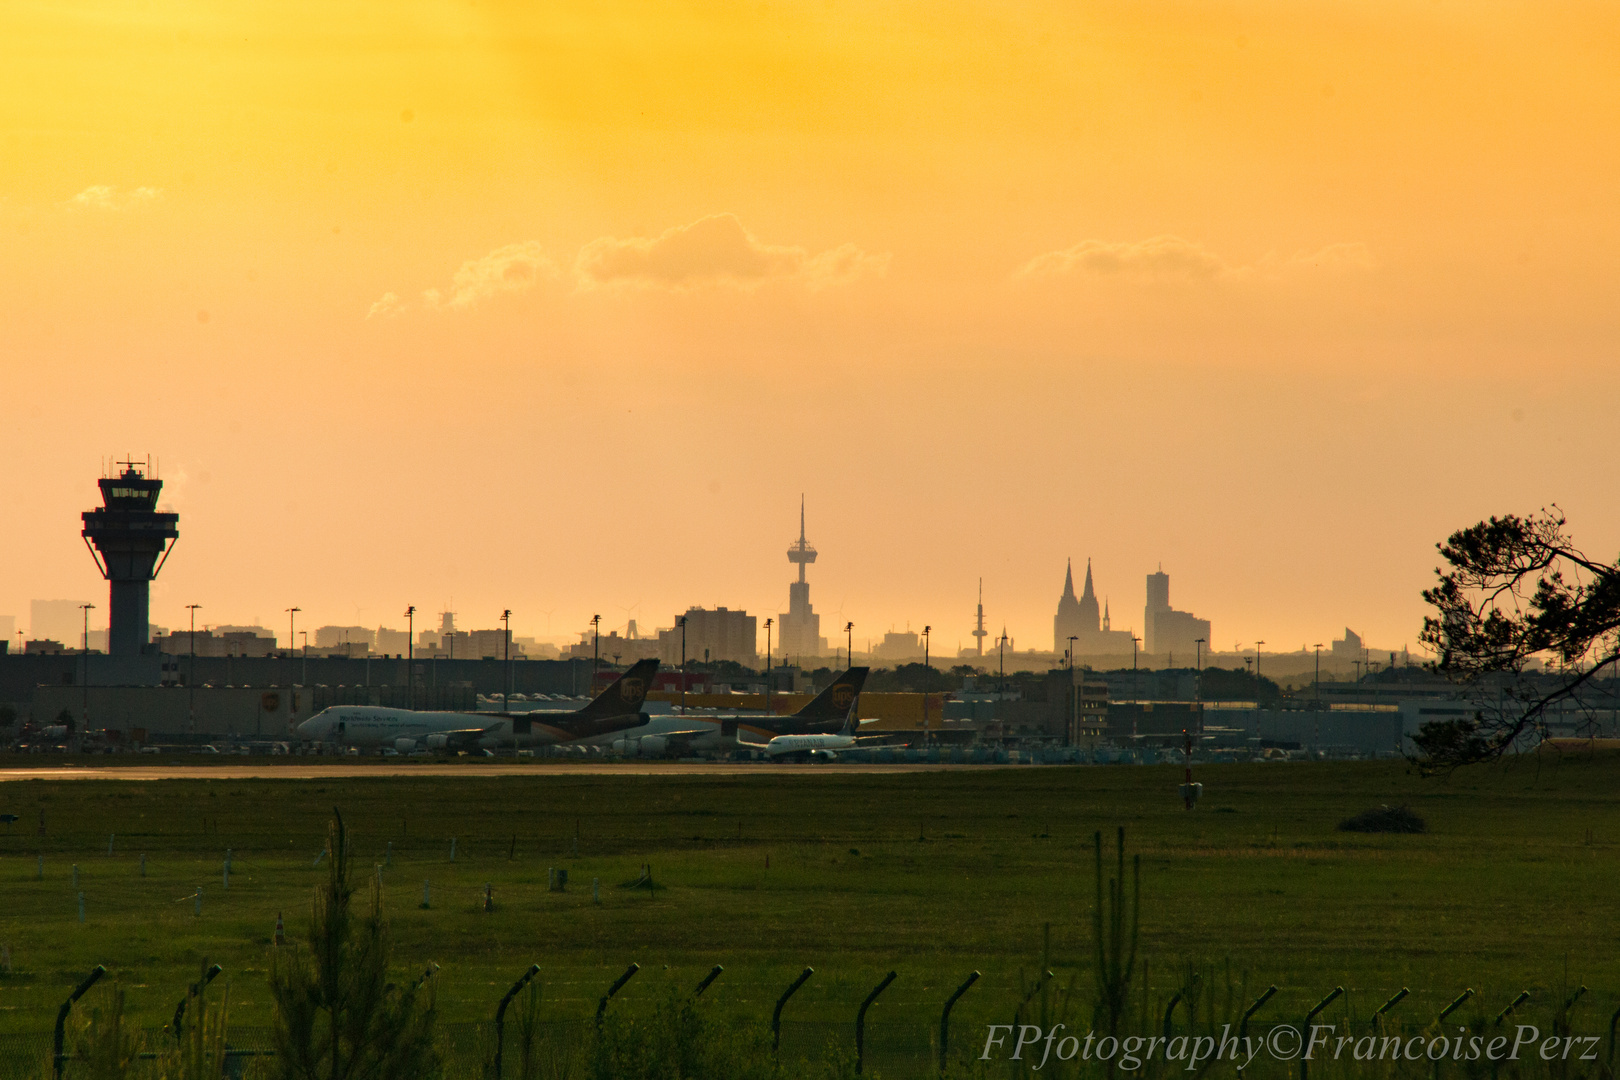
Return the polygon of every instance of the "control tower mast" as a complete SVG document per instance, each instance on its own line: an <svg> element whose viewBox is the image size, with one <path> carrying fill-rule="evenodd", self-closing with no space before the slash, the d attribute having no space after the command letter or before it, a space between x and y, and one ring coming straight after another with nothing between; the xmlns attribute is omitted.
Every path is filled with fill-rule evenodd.
<svg viewBox="0 0 1620 1080"><path fill-rule="evenodd" d="M178 514L157 512L156 506L163 482L152 476L149 462L144 469L133 460L115 463L123 468L116 476L98 480L104 506L83 513L83 536L104 578L110 582L110 613L109 654L115 657L138 656L149 649L149 589L160 569L178 534Z"/></svg>
<svg viewBox="0 0 1620 1080"><path fill-rule="evenodd" d="M982 601L982 577L979 581L978 603L976 619L976 627L972 634L975 639L976 654L982 657L984 640L988 635L984 625L984 613Z"/></svg>

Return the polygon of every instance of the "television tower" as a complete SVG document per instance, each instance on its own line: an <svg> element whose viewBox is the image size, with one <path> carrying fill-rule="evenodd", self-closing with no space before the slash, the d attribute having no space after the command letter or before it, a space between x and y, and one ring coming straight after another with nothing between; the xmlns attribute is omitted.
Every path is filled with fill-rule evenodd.
<svg viewBox="0 0 1620 1080"><path fill-rule="evenodd" d="M98 480L104 506L82 514L84 538L103 576L110 583L109 654L115 657L138 656L149 649L149 589L169 551L178 535L178 514L157 512L156 506L163 482L152 476L149 461L144 471L138 463L129 460L114 463L124 467L116 476Z"/></svg>
<svg viewBox="0 0 1620 1080"><path fill-rule="evenodd" d="M805 513L803 496L801 496L801 534L797 541L790 546L787 557L790 562L798 565L798 585L806 585L805 565L816 561L817 551L807 543L805 531Z"/></svg>
<svg viewBox="0 0 1620 1080"><path fill-rule="evenodd" d="M976 655L982 657L984 638L988 636L984 623L984 613L982 601L982 577L979 581L978 601L976 620L976 627L972 634L976 642Z"/></svg>

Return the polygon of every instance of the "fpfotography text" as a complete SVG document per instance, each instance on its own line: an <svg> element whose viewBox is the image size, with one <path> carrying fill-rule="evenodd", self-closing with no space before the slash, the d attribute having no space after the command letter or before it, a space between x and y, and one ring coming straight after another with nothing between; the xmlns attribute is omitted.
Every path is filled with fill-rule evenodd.
<svg viewBox="0 0 1620 1080"><path fill-rule="evenodd" d="M1094 1031L1066 1033L1066 1024L1057 1024L1046 1030L1037 1025L991 1024L979 1060L1003 1059L1029 1062L1036 1071L1052 1059L1114 1062L1121 1071L1134 1071L1155 1060L1184 1064L1190 1072L1211 1061L1230 1061L1244 1067L1262 1054L1274 1060L1434 1061L1515 1061L1535 1055L1544 1060L1596 1060L1600 1036L1545 1036L1533 1025L1517 1025L1511 1036L1472 1034L1463 1026L1455 1034L1385 1035L1340 1035L1336 1024L1311 1025L1308 1039L1296 1026L1278 1025L1263 1035L1234 1035L1226 1024L1220 1035L1144 1036L1098 1036Z"/></svg>

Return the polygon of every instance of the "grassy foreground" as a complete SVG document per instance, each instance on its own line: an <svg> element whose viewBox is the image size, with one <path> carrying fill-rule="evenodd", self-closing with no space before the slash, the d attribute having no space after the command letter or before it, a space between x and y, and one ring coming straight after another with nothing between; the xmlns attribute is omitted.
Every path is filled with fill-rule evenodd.
<svg viewBox="0 0 1620 1080"><path fill-rule="evenodd" d="M787 1015L844 1022L887 970L900 974L871 1016L936 1018L943 999L973 969L985 975L957 1009L962 1031L1009 1020L1024 987L1044 965L1089 986L1093 831L1125 826L1129 850L1143 855L1142 946L1152 987L1177 987L1190 963L1231 967L1253 987L1278 984L1277 1012L1297 1015L1337 984L1363 1018L1398 987L1412 987L1411 1012L1430 1016L1467 985L1489 1002L1584 982L1606 1018L1620 985L1620 960L1608 945L1620 916L1620 829L1615 756L1531 760L1424 781L1402 763L1240 765L1200 769L1206 798L1193 814L1178 805L1179 769L1107 767L987 769L902 775L658 776L556 775L537 763L534 776L235 781L24 781L0 783L0 811L21 817L0 832L0 944L9 947L13 972L0 976L0 1032L47 1031L70 987L98 962L124 986L136 1021L161 1025L205 958L225 966L234 1025L270 1022L264 979L277 912L294 939L305 929L328 815L340 806L363 861L382 865L401 976L441 963L439 1002L446 1021L486 1021L504 990L531 962L540 964L547 1015L588 1016L609 984L634 960L645 969L615 1000L615 1010L650 1002L667 982L693 986L715 963L727 969L708 994L761 1018L803 966L817 969ZM1367 836L1334 831L1337 821L1379 803L1407 803L1429 821L1426 835ZM649 863L657 891L619 889ZM568 892L547 891L548 867L568 869ZM82 925L70 876L76 863L86 903ZM221 886L226 848L235 860L228 891ZM431 908L420 908L424 880L431 881ZM486 882L497 907L481 910ZM202 914L188 898L202 885ZM48 835L35 835L41 807Z"/></svg>

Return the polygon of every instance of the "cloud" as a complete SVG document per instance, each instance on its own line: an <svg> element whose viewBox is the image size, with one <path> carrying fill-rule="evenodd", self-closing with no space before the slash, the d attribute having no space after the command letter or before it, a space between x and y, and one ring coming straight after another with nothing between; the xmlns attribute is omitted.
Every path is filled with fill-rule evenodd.
<svg viewBox="0 0 1620 1080"><path fill-rule="evenodd" d="M64 205L73 209L86 209L108 211L124 210L153 201L161 195L162 189L144 186L122 193L116 187L109 185L92 185L69 199Z"/></svg>
<svg viewBox="0 0 1620 1080"><path fill-rule="evenodd" d="M1116 243L1098 240L1086 240L1065 249L1045 253L1030 260L1016 272L1016 277L1040 277L1079 272L1102 276L1120 275L1211 279L1230 273L1231 269L1209 250L1200 245L1175 236L1165 235L1133 243Z"/></svg>
<svg viewBox="0 0 1620 1080"><path fill-rule="evenodd" d="M679 290L719 283L750 287L772 280L796 280L814 289L853 280L869 272L880 275L886 271L890 256L870 254L850 243L813 255L801 247L766 245L747 231L735 215L721 212L686 225L674 227L653 238L599 238L583 246L575 262L574 273L581 287L630 284Z"/></svg>
<svg viewBox="0 0 1620 1080"><path fill-rule="evenodd" d="M1314 252L1298 252L1286 259L1276 260L1269 256L1261 261L1261 268L1266 269L1293 270L1319 270L1342 269L1371 270L1376 268L1376 263L1367 244L1360 242L1342 242L1326 246Z"/></svg>
<svg viewBox="0 0 1620 1080"><path fill-rule="evenodd" d="M1071 247L1038 255L1015 271L1014 278L1051 277L1070 274L1163 279L1208 280L1261 276L1276 277L1297 272L1339 269L1370 270L1376 266L1368 246L1360 242L1334 243L1312 252L1298 252L1286 258L1271 252L1252 266L1230 264L1202 245L1170 234L1132 243L1086 240Z"/></svg>
<svg viewBox="0 0 1620 1080"><path fill-rule="evenodd" d="M365 318L396 316L408 309L408 305L401 301L397 294L391 291L385 293L371 305Z"/></svg>
<svg viewBox="0 0 1620 1080"><path fill-rule="evenodd" d="M526 291L542 281L557 277L559 273L555 265L543 252L538 242L528 241L503 246L479 258L464 262L454 275L448 293L432 287L424 292L424 298L429 308L459 310L475 307L480 301L499 294Z"/></svg>

